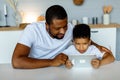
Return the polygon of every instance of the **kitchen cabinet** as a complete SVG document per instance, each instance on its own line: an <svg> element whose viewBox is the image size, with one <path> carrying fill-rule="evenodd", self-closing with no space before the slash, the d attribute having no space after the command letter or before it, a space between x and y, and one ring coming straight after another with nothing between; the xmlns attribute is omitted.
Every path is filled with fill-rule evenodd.
<svg viewBox="0 0 120 80"><path fill-rule="evenodd" d="M0 28L0 64L7 63L11 63L11 60L13 52L18 40L19 40L19 38L22 32L22 30L17 28ZM11 29L13 30L10 30Z"/></svg>
<svg viewBox="0 0 120 80"><path fill-rule="evenodd" d="M120 60L120 28L116 27L102 28L103 27L99 28L91 28L91 38L94 42L98 44L106 47L111 50L113 54L116 59L116 60Z"/></svg>

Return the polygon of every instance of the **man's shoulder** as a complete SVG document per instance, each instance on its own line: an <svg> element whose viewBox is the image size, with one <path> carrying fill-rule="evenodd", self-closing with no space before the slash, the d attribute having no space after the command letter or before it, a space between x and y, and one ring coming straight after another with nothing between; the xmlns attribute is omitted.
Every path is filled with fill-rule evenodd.
<svg viewBox="0 0 120 80"><path fill-rule="evenodd" d="M38 28L36 29L41 28L45 27L45 22L43 21L39 22L34 22L27 25L25 29L35 29Z"/></svg>
<svg viewBox="0 0 120 80"><path fill-rule="evenodd" d="M69 21L68 23L68 27L73 28L74 27Z"/></svg>

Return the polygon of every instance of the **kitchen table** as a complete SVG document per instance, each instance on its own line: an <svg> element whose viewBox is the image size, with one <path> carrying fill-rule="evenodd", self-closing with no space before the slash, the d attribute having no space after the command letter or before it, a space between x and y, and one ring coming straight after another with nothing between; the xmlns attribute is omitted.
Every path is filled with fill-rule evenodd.
<svg viewBox="0 0 120 80"><path fill-rule="evenodd" d="M88 68L76 68L68 69L63 66L59 67L49 67L45 68L33 69L15 69L10 65L12 64L0 64L0 80L120 80L120 61L116 61L112 63L107 65L102 66L98 69Z"/></svg>

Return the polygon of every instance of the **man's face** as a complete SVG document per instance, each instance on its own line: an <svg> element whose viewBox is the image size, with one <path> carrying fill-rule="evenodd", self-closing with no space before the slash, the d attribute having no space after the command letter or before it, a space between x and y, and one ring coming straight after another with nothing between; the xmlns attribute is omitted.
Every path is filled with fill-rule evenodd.
<svg viewBox="0 0 120 80"><path fill-rule="evenodd" d="M84 53L88 48L91 42L91 40L87 38L78 38L74 39L74 44L76 48L80 53Z"/></svg>
<svg viewBox="0 0 120 80"><path fill-rule="evenodd" d="M47 27L48 33L49 33L51 37L58 39L62 39L64 36L67 29L67 18L63 19L53 19L52 23L49 25L47 23Z"/></svg>

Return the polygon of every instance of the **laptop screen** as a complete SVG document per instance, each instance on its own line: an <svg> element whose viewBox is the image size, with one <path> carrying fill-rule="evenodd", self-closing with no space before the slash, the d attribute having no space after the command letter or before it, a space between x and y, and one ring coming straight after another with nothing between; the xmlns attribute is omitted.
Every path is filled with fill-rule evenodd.
<svg viewBox="0 0 120 80"><path fill-rule="evenodd" d="M84 55L68 55L68 56L71 61L73 65L73 67L78 67L76 68L83 67L91 67L91 60L96 58L96 56L94 55L86 55L82 54Z"/></svg>

